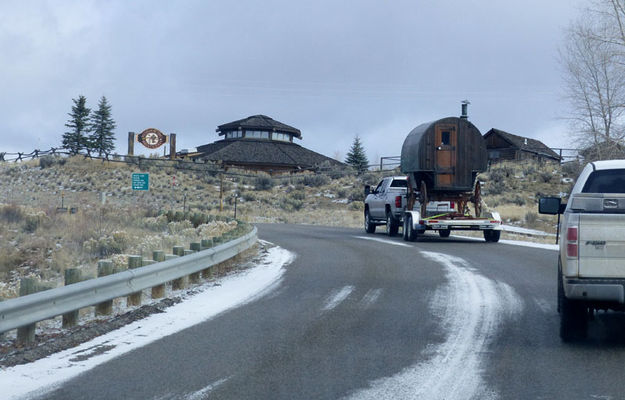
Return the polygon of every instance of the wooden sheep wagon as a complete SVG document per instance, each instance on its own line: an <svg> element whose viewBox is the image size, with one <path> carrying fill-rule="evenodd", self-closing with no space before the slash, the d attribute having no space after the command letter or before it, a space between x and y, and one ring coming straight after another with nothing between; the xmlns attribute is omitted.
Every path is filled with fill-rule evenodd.
<svg viewBox="0 0 625 400"><path fill-rule="evenodd" d="M427 229L439 230L440 236L448 236L451 229L473 229L485 230L484 234L487 241L496 241L490 239L492 230L498 230L491 235L499 239L500 219L498 214L492 215L497 221L481 221L482 213L480 184L477 180L477 174L486 170L488 165L488 157L485 143L479 130L464 117L449 117L419 125L410 132L403 143L401 158L401 171L408 176L408 186L406 212L404 220L404 238L415 230L421 232ZM428 202L449 202L453 211L447 213L433 222L425 217ZM474 216L468 214L468 204L473 203ZM420 204L419 214L412 213L418 200ZM406 220L413 222L411 229Z"/></svg>

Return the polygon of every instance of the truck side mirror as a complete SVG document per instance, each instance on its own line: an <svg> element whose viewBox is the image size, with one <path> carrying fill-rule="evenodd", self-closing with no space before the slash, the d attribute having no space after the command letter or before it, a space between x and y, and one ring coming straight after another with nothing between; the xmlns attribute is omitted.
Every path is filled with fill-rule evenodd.
<svg viewBox="0 0 625 400"><path fill-rule="evenodd" d="M365 185L364 189L364 193L366 197L367 196L371 193L370 185Z"/></svg>
<svg viewBox="0 0 625 400"><path fill-rule="evenodd" d="M539 200L539 213L543 214L547 214L554 215L561 214L563 211L561 206L566 204L561 204L561 199L558 197L540 197Z"/></svg>

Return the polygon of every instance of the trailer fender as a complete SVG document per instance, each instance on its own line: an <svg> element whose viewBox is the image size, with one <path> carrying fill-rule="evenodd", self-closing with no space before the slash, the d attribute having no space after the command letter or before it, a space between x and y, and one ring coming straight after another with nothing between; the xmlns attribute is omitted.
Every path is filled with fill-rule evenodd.
<svg viewBox="0 0 625 400"><path fill-rule="evenodd" d="M404 221L409 215L412 225L412 229L416 231L421 231L425 230L425 226L419 223L421 219L421 215L420 211L411 210L409 211L405 211L404 216Z"/></svg>
<svg viewBox="0 0 625 400"><path fill-rule="evenodd" d="M501 217L499 213L495 211L492 211L487 214L490 214L490 220L493 221L497 221L499 222L496 227L493 228L493 230L502 230L502 222Z"/></svg>

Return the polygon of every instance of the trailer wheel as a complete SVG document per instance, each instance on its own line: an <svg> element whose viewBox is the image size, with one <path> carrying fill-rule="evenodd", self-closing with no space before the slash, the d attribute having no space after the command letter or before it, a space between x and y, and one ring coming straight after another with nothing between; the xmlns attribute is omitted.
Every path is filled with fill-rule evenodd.
<svg viewBox="0 0 625 400"><path fill-rule="evenodd" d="M495 243L499 241L500 237L501 231L497 230L493 230L489 229L490 230L484 230L483 232L484 238L486 242L491 242Z"/></svg>
<svg viewBox="0 0 625 400"><path fill-rule="evenodd" d="M365 210L364 218L364 222L365 230L367 233L375 233L376 225L372 223L370 219L369 210L367 210L369 209Z"/></svg>
<svg viewBox="0 0 625 400"><path fill-rule="evenodd" d="M393 217L391 212L387 210L386 219L386 226L387 234L392 237L392 236L396 236L398 232L399 224L397 220Z"/></svg>
<svg viewBox="0 0 625 400"><path fill-rule="evenodd" d="M449 229L442 229L438 231L438 232L441 238L446 238L450 236L451 230Z"/></svg>
<svg viewBox="0 0 625 400"><path fill-rule="evenodd" d="M412 217L408 214L404 219L404 240L414 242L417 238L418 232L413 229L412 222Z"/></svg>

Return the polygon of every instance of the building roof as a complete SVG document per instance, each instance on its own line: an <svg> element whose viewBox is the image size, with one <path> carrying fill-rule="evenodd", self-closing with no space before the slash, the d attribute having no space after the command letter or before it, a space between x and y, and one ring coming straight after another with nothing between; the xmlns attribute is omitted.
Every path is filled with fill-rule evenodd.
<svg viewBox="0 0 625 400"><path fill-rule="evenodd" d="M513 147L523 151L531 152L541 156L552 158L559 160L560 156L539 140L524 137L516 135L495 128L491 128L484 136L485 139L491 135L497 135L507 142Z"/></svg>
<svg viewBox="0 0 625 400"><path fill-rule="evenodd" d="M197 147L199 158L212 161L221 162L228 164L273 166L285 168L302 169L310 169L323 163L327 162L333 165L343 165L340 162L290 142L282 142L263 140L246 139L242 140L222 140L209 144Z"/></svg>
<svg viewBox="0 0 625 400"><path fill-rule="evenodd" d="M239 130L237 129L250 130L275 131L290 134L302 140L301 130L295 128L275 120L265 115L255 115L246 118L221 125L220 124L216 130L220 135L224 135L226 131Z"/></svg>

